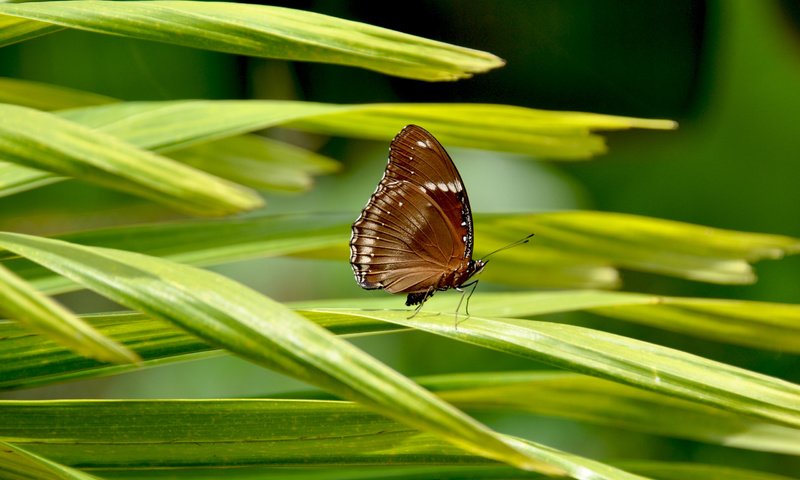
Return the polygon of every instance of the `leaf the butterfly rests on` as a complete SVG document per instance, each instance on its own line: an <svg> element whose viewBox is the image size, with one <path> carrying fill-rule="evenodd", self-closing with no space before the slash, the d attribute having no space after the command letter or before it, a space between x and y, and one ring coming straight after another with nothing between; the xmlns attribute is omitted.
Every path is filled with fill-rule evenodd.
<svg viewBox="0 0 800 480"><path fill-rule="evenodd" d="M408 125L392 140L386 171L376 190L352 227L350 261L358 284L364 289L383 289L391 293L408 293L406 305L422 305L435 291L461 287L473 276L483 269L485 261L472 259L473 243L473 221L467 194L460 176L453 162L441 144L427 131L417 125Z"/></svg>

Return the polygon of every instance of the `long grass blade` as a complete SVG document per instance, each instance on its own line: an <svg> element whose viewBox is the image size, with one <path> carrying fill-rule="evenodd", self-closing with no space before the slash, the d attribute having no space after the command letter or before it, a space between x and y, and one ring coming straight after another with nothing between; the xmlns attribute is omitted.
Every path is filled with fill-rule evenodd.
<svg viewBox="0 0 800 480"><path fill-rule="evenodd" d="M595 130L629 128L675 128L672 122L565 112L552 112L500 105L438 104L337 105L304 102L254 101L202 101L132 102L98 106L58 112L63 118L117 137L140 148L162 152L174 152L195 145L279 125L286 125L332 134L342 134L358 138L371 138L389 141L406 123L421 123L434 132L449 146L461 146L519 153L569 160L589 158L605 151L603 138L590 132ZM42 184L42 172L10 172L0 168L0 196L25 190L25 175L30 176L30 189ZM460 119L457 125L452 122L453 117ZM353 129L354 124L364 128Z"/></svg>
<svg viewBox="0 0 800 480"><path fill-rule="evenodd" d="M449 445L438 438L412 429L349 402L258 400L152 400L148 401L0 401L0 409L7 420L0 428L0 437L15 437L18 444L66 464L78 464L93 468L170 467L273 465L293 466L312 465L364 465L487 464L486 460ZM557 466L572 477L614 480L640 480L644 478L598 462L530 442L504 436L503 440L531 457ZM136 428L131 428L126 418L137 418Z"/></svg>
<svg viewBox="0 0 800 480"><path fill-rule="evenodd" d="M504 61L492 54L406 34L362 23L310 12L271 6L216 2L147 1L113 2L78 0L74 1L13 4L0 4L0 15L35 21L32 25L27 21L5 36L5 44L31 38L34 32L43 35L41 23L93 32L251 56L339 64L360 67L391 75L429 81L458 80L502 66Z"/></svg>
<svg viewBox="0 0 800 480"><path fill-rule="evenodd" d="M81 246L65 242L18 234L0 233L0 246L44 265L85 285L119 303L155 317L170 321L214 345L226 348L244 358L360 402L373 409L414 427L431 432L469 451L526 469L553 472L559 469L544 463L501 438L497 434L361 351L287 308L238 283L216 274L156 258L124 251Z"/></svg>
<svg viewBox="0 0 800 480"><path fill-rule="evenodd" d="M137 363L140 359L136 353L106 336L53 300L40 293L0 264L0 311L31 329L45 334L54 340L81 355L107 362L120 363Z"/></svg>
<svg viewBox="0 0 800 480"><path fill-rule="evenodd" d="M209 216L229 214L253 209L264 204L255 192L138 148L113 136L65 120L53 115L28 108L0 103L0 157L31 168L55 172L148 198L194 214ZM19 189L18 182L14 188Z"/></svg>
<svg viewBox="0 0 800 480"><path fill-rule="evenodd" d="M11 443L0 441L0 478L7 480L98 480L100 478L57 463Z"/></svg>
<svg viewBox="0 0 800 480"><path fill-rule="evenodd" d="M364 317L391 322L406 327L422 330L459 341L544 362L552 365L706 405L795 428L800 428L800 386L792 383L676 350L629 338L576 326L528 320L471 317L456 324L452 315L421 313L410 320L406 311L324 309L303 310L306 315L334 316L339 315Z"/></svg>

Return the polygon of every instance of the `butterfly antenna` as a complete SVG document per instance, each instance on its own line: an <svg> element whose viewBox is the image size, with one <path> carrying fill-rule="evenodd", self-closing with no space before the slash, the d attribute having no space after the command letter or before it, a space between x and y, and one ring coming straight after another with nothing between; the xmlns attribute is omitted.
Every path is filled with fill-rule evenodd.
<svg viewBox="0 0 800 480"><path fill-rule="evenodd" d="M509 249L529 242L531 238L536 235L532 233L521 239L511 243L496 250L483 257L484 262L491 256L501 251Z"/></svg>

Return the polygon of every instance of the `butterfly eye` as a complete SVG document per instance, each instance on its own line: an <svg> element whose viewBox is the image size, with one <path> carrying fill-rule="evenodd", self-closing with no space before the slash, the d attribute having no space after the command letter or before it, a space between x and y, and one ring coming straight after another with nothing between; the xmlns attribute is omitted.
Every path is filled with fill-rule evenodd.
<svg viewBox="0 0 800 480"><path fill-rule="evenodd" d="M408 293L406 305L421 305L436 291L460 287L483 268L483 262L472 262L473 240L473 222L468 198L461 178L452 160L443 147L428 131L416 125L407 125L391 142L388 165L376 190L352 227L350 261L358 284L365 289L383 289L391 293Z"/></svg>

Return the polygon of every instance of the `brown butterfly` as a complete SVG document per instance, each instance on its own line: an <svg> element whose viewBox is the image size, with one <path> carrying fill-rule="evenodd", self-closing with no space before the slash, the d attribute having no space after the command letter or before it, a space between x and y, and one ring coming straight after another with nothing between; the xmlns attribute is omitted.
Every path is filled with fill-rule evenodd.
<svg viewBox="0 0 800 480"><path fill-rule="evenodd" d="M443 147L428 131L416 125L407 125L391 142L387 168L376 190L352 227L350 262L358 284L364 289L383 289L390 293L407 293L406 306L417 305L417 313L425 301L438 291L469 286L478 281L466 283L484 268L486 261L472 259L473 247L473 221L468 198L461 178L452 160Z"/></svg>

